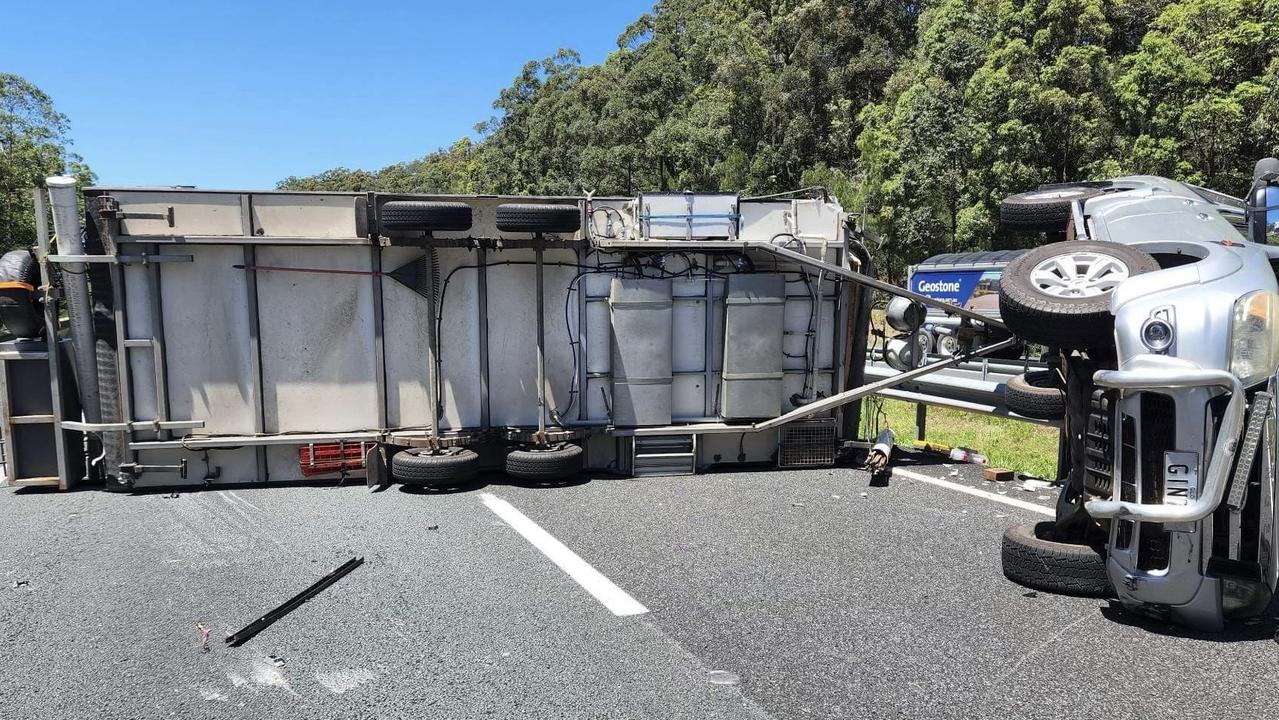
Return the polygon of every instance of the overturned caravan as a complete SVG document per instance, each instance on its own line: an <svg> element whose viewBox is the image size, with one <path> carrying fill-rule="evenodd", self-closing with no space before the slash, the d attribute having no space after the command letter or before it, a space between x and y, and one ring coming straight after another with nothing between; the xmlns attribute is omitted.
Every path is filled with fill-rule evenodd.
<svg viewBox="0 0 1279 720"><path fill-rule="evenodd" d="M42 221L51 208L56 247L44 227L36 252L45 337L61 337L52 353L38 337L0 345L9 398L34 393L39 412L6 403L2 414L9 485L73 485L88 476L111 489L363 477L370 483L458 484L489 468L528 480L552 480L587 469L630 475L691 473L716 464L767 463L792 467L830 465L858 426L854 400L894 382L862 385L870 287L902 292L867 275L870 259L849 216L822 192L750 199L731 194L658 193L626 198L405 196L374 193L228 192L173 188L87 188L79 215L75 185L54 178L35 198ZM16 388L32 367L41 380ZM59 327L59 307L68 311L69 326Z"/></svg>

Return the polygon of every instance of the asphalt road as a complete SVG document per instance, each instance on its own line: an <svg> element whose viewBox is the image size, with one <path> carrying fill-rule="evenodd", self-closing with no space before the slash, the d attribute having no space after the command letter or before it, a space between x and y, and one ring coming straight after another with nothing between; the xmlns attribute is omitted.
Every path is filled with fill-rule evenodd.
<svg viewBox="0 0 1279 720"><path fill-rule="evenodd" d="M1005 526L1041 518L1036 512L901 476L878 488L860 471L835 469L628 480L598 478L568 487L532 488L493 482L462 493L435 494L347 487L277 487L123 496L90 491L65 494L0 491L4 551L0 558L0 705L6 718L149 717L675 718L1000 717L1051 718L1198 717L1271 708L1279 701L1279 655L1273 619L1236 627L1223 636L1197 636L1116 613L1104 602L1031 593L1004 580L999 569L998 539ZM484 493L509 502L649 610L617 617L488 507ZM238 649L224 646L223 638L357 554L368 563ZM1042 505L1041 494L979 482L970 468L914 467L916 472ZM203 652L197 622L211 629L209 651Z"/></svg>

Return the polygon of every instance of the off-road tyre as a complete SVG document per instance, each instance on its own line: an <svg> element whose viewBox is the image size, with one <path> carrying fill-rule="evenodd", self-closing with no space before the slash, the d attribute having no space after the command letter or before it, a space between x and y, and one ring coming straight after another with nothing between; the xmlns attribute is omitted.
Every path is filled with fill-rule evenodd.
<svg viewBox="0 0 1279 720"><path fill-rule="evenodd" d="M1028 232L1059 232L1064 231L1071 216L1071 204L1077 200L1083 200L1103 194L1103 189L1080 185L1074 186L1048 187L1008 196L1000 204L1000 226L1006 230Z"/></svg>
<svg viewBox="0 0 1279 720"><path fill-rule="evenodd" d="M499 230L505 232L556 233L572 233L578 231L581 225L581 216L579 208L575 205L511 203L498 206L496 210L496 225Z"/></svg>
<svg viewBox="0 0 1279 720"><path fill-rule="evenodd" d="M1065 391L1061 380L1056 370L1029 371L1009 379L1005 386L1004 401L1009 410L1024 417L1047 420L1058 420L1065 417L1066 409Z"/></svg>
<svg viewBox="0 0 1279 720"><path fill-rule="evenodd" d="M1042 246L1016 258L1003 270L1000 286L999 304L1002 321L1014 335L1025 341L1069 350L1074 349L1105 348L1113 346L1114 318L1110 311L1111 290L1089 297L1066 297L1050 295L1037 288L1031 278L1032 269L1056 256L1093 253L1105 255L1122 263L1130 277L1158 270L1159 266L1153 257L1143 251L1115 242L1070 241Z"/></svg>
<svg viewBox="0 0 1279 720"><path fill-rule="evenodd" d="M463 448L450 448L433 452L427 449L411 448L394 453L391 460L391 475L393 479L404 484L432 487L446 487L464 484L475 479L479 470L480 458L474 451Z"/></svg>
<svg viewBox="0 0 1279 720"><path fill-rule="evenodd" d="M575 476L581 472L583 461L583 450L581 446L573 444L565 444L560 446L546 449L513 449L507 452L505 463L505 471L507 475L518 479L539 481L560 480Z"/></svg>
<svg viewBox="0 0 1279 720"><path fill-rule="evenodd" d="M472 210L467 204L459 202L425 201L388 201L381 206L380 219L382 228L397 231L465 231L472 227Z"/></svg>
<svg viewBox="0 0 1279 720"><path fill-rule="evenodd" d="M10 333L19 338L32 338L42 336L44 329L42 306L37 289L41 284L39 269L34 257L29 251L20 249L7 252L0 256L0 282L11 283L21 283L28 287L11 287L0 291L0 321Z"/></svg>
<svg viewBox="0 0 1279 720"><path fill-rule="evenodd" d="M1106 597L1113 594L1106 572L1106 558L1092 546L1055 542L1052 537L1055 522L1045 521L1034 524L1010 527L1003 536L1001 556L1003 573L1009 580L1028 588L1061 594L1088 597Z"/></svg>

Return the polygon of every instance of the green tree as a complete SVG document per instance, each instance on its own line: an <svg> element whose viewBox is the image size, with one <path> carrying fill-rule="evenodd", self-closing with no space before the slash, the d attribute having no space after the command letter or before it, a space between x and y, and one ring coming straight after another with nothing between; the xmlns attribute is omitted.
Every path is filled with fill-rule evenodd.
<svg viewBox="0 0 1279 720"><path fill-rule="evenodd" d="M585 65L571 49L528 63L494 102L494 117L476 127L479 138L374 172L339 169L307 178L288 178L283 187L435 192L568 193L632 194L651 190L726 190L755 195L820 183L851 209L863 211L887 244L880 256L907 264L934 253L1034 243L1037 239L1001 234L997 226L999 200L1042 183L1104 178L1127 172L1154 172L1239 193L1257 157L1279 152L1279 0L935 0L925 3L890 0L660 0L619 35L617 49L598 65Z"/></svg>
<svg viewBox="0 0 1279 720"><path fill-rule="evenodd" d="M45 177L66 173L76 175L82 184L90 184L95 176L80 157L69 150L69 122L65 115L56 111L50 98L35 85L14 74L0 73L0 250L34 245L36 232L31 190L42 186Z"/></svg>
<svg viewBox="0 0 1279 720"><path fill-rule="evenodd" d="M563 49L545 60L529 62L494 102L495 117L477 126L481 139L460 155L457 146L438 155L437 164L407 164L368 174L381 190L436 165L465 164L465 177L449 175L452 190L542 194L591 192L629 194L645 190L734 190L764 192L792 188L806 177L826 176L848 182L856 163L855 146L861 108L881 95L884 83L912 43L917 4L884 0L662 0L620 34L617 49L598 65L584 66L575 52ZM334 175L287 179L286 187L337 186L363 177L339 170Z"/></svg>
<svg viewBox="0 0 1279 720"><path fill-rule="evenodd" d="M1132 138L1126 164L1134 171L1159 174L1241 195L1249 184L1254 160L1279 150L1279 114L1274 110L1279 97L1279 3L1275 0L1186 0L1167 5L1154 21L1137 50L1123 60L1123 73L1116 83L1119 105Z"/></svg>
<svg viewBox="0 0 1279 720"><path fill-rule="evenodd" d="M985 64L994 32L989 19L996 11L996 0L945 0L929 8L920 18L919 37L913 53L888 83L884 101L867 107L859 117L864 126L858 138L861 199L872 225L885 237L887 256L910 264L936 252L970 249L988 242L992 227L986 171L977 160L986 144L979 118L965 96L973 74ZM887 269L901 271L902 266Z"/></svg>
<svg viewBox="0 0 1279 720"><path fill-rule="evenodd" d="M277 189L308 191L371 191L417 193L476 193L489 191L478 184L479 169L483 162L482 148L465 137L447 149L436 151L416 160L391 165L375 172L338 167L315 175L302 177L291 176L277 184Z"/></svg>
<svg viewBox="0 0 1279 720"><path fill-rule="evenodd" d="M996 20L997 32L984 65L973 75L966 94L980 120L978 131L987 140L978 156L982 165L990 169L986 181L993 200L1041 183L1086 179L1112 168L1119 150L1115 125L1113 87L1114 61L1106 49L1114 34L1102 0L1002 0Z"/></svg>
<svg viewBox="0 0 1279 720"><path fill-rule="evenodd" d="M960 251L1033 242L1032 238L1002 237L997 228L997 204L1003 196L1043 183L1079 180L1118 172L1124 137L1117 125L1114 100L1115 54L1131 46L1141 24L1155 11L1153 2L1084 0L944 0L929 6L922 16L915 50L887 84L884 102L867 107L862 116L864 127L859 138L860 174L873 225L884 235L892 255L911 263L939 251Z"/></svg>

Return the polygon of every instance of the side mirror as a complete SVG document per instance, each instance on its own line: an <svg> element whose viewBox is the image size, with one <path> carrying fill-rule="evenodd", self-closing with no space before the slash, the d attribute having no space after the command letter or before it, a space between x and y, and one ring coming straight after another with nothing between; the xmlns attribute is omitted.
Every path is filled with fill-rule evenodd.
<svg viewBox="0 0 1279 720"><path fill-rule="evenodd" d="M1247 199L1249 236L1250 241L1261 244L1279 244L1279 158L1265 158L1257 162L1254 171L1254 182Z"/></svg>

